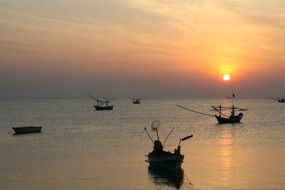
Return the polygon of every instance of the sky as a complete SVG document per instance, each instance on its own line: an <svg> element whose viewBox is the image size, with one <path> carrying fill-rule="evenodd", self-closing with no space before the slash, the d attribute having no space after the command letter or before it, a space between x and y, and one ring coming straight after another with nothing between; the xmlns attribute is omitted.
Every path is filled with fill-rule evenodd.
<svg viewBox="0 0 285 190"><path fill-rule="evenodd" d="M243 98L259 98L271 96L285 96L285 0L123 0L12 0L0 0L0 97L87 97L90 93L96 96L123 97L174 97L191 98L226 97L231 94L231 85L233 84L236 96ZM222 76L226 73L231 75L231 82L224 82Z"/></svg>

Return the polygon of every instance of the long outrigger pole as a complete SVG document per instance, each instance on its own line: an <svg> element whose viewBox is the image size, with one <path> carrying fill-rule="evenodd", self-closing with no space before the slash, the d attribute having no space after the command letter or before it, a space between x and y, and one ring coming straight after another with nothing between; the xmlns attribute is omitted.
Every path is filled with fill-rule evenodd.
<svg viewBox="0 0 285 190"><path fill-rule="evenodd" d="M232 93L232 105L234 105L234 100L235 96L234 89L233 84L234 86L233 81L232 79L231 83Z"/></svg>
<svg viewBox="0 0 285 190"><path fill-rule="evenodd" d="M199 114L211 117L215 117L215 115L212 115L204 113L194 110L190 109L180 105L175 105L177 106L188 111L189 111Z"/></svg>
<svg viewBox="0 0 285 190"><path fill-rule="evenodd" d="M99 100L91 95L88 96L96 101L97 101Z"/></svg>

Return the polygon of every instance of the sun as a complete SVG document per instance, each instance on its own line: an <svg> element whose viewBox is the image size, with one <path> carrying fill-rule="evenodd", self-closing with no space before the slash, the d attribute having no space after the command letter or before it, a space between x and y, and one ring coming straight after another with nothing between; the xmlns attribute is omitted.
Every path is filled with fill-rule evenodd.
<svg viewBox="0 0 285 190"><path fill-rule="evenodd" d="M224 82L225 81L229 81L231 77L229 74L224 74L223 77Z"/></svg>

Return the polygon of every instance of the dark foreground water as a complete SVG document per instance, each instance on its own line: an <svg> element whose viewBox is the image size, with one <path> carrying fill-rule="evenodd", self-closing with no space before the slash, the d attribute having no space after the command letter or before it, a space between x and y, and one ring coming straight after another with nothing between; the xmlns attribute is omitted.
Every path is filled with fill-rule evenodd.
<svg viewBox="0 0 285 190"><path fill-rule="evenodd" d="M93 190L97 189L104 190L188 189L214 190L227 189L285 189L285 105L269 100L237 100L236 105L249 108L240 124L217 125L215 118L201 116L181 109L175 106L178 103L205 112L209 112L209 106L221 103L228 104L230 100L214 99L194 99L148 100L139 105L132 104L130 100L114 100L115 110L108 112L99 112L93 111L93 101L88 99L0 99L0 190ZM195 137L182 143L182 153L186 155L181 172L173 173L148 171L148 166L145 162L145 155L153 148L143 128L150 126L151 121L156 119L160 120L161 126L159 130L161 138L164 139L173 126L175 129L166 144L165 149L173 150L177 145L179 139L192 133ZM12 126L24 126L27 125L40 125L44 127L41 134L14 135L8 134Z"/></svg>

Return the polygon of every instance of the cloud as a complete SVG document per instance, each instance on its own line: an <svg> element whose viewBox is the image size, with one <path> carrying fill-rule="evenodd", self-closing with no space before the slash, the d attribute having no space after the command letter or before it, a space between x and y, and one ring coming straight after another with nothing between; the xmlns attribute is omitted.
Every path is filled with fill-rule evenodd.
<svg viewBox="0 0 285 190"><path fill-rule="evenodd" d="M275 0L269 2L264 0L257 1L233 0L134 0L124 1L108 0L104 1L94 0L66 0L52 1L44 0L40 1L30 0L1 0L0 5L0 45L1 73L7 72L6 78L15 79L15 70L19 70L18 76L32 76L27 81L33 81L46 75L42 74L48 71L57 81L75 78L85 78L78 86L88 82L90 87L94 80L100 81L96 84L101 87L106 84L111 85L115 81L122 86L132 80L139 81L142 87L145 80L145 87L155 81L157 85L166 88L170 83L172 87L164 92L172 91L183 82L195 85L198 81L205 86L207 82L203 83L202 79L211 81L219 72L222 66L227 64L236 69L236 73L257 72L269 72L278 73L284 62L284 46L285 42L284 29L284 2ZM22 68L29 68L32 72L26 73ZM48 76L43 78L44 81L48 80ZM99 76L98 80L91 76Z"/></svg>
<svg viewBox="0 0 285 190"><path fill-rule="evenodd" d="M285 2L280 0L274 0L270 1L262 0L256 0L248 1L238 0L226 1L222 0L220 4L220 7L232 12L238 16L242 19L243 19L244 24L249 24L253 25L257 27L271 27L278 28L283 30L284 28L285 12L284 7L285 9Z"/></svg>

